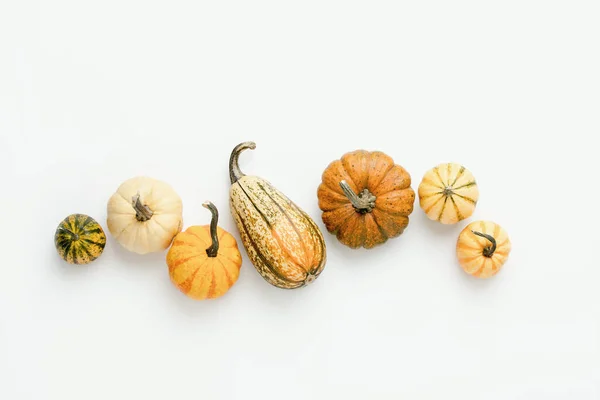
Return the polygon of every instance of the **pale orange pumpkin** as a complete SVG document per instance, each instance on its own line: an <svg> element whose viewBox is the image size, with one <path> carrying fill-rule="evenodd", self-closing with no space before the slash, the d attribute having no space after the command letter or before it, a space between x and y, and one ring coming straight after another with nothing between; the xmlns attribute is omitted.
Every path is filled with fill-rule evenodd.
<svg viewBox="0 0 600 400"><path fill-rule="evenodd" d="M420 205L428 217L430 219L438 221L444 224L454 224L471 216L475 209L479 196L477 184L474 177L470 171L460 164L450 163L438 165L427 172L424 176L418 188L419 199Z"/></svg>
<svg viewBox="0 0 600 400"><path fill-rule="evenodd" d="M457 256L460 264L464 271L473 276L480 278L488 278L498 273L506 261L511 250L511 244L507 232L499 225L493 222L487 221L476 221L465 227L459 236L456 248Z"/></svg>
<svg viewBox="0 0 600 400"><path fill-rule="evenodd" d="M211 211L212 215L211 225L193 226L176 235L167 255L167 263L171 280L180 291L192 298L198 300L217 298L223 295L234 285L238 278L242 260L235 238L228 232L217 226L218 220L218 210L211 202L207 202L202 205Z"/></svg>

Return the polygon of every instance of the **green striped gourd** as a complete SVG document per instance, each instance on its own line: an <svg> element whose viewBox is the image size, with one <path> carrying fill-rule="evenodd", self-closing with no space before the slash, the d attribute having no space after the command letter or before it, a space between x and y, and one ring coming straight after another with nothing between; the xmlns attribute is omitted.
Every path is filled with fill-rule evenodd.
<svg viewBox="0 0 600 400"><path fill-rule="evenodd" d="M96 220L89 216L82 214L72 214L65 218L59 225L56 230L54 239L56 248L59 255L67 262L71 264L87 264L98 258L103 252L106 242L106 237L103 230Z"/></svg>
<svg viewBox="0 0 600 400"><path fill-rule="evenodd" d="M280 288L291 289L302 287L314 281L323 270L326 260L326 248L322 233L312 219L301 209L267 181L257 176L247 176L239 170L238 157L243 150L256 148L254 142L244 142L233 148L229 164L231 184L230 193L230 205L232 214L240 233L241 239L250 259L258 271L267 282Z"/></svg>

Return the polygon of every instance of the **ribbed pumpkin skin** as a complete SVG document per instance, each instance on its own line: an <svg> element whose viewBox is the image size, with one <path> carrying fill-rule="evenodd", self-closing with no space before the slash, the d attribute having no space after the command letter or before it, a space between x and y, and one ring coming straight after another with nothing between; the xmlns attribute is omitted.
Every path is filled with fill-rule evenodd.
<svg viewBox="0 0 600 400"><path fill-rule="evenodd" d="M253 264L266 281L277 287L288 289L302 287L317 278L324 268L326 260L326 251L324 239L319 229L311 218L302 210L264 179L254 176L244 176L232 184L230 191L230 207L244 246Z"/></svg>
<svg viewBox="0 0 600 400"><path fill-rule="evenodd" d="M487 221L476 221L465 227L459 236L456 248L457 256L460 264L464 271L473 276L480 278L488 278L493 276L498 273L506 261L511 250L511 244L507 232L499 225L493 222ZM476 231L485 234L491 235L496 241L496 249L491 257L487 257L483 255L483 250L491 245L490 241L482 237L476 235L471 231Z"/></svg>
<svg viewBox="0 0 600 400"><path fill-rule="evenodd" d="M379 151L371 152L360 150L345 154L340 160L333 161L322 174L322 182L319 187L317 193L323 221L330 233L335 234L340 242L352 248L371 248L401 234L409 224L409 216L412 212L415 198L415 193L411 187L411 176L402 166L396 165L391 157ZM361 213L356 210L339 185L342 180L346 181L353 191L358 194L366 189L377 198L372 212Z"/></svg>
<svg viewBox="0 0 600 400"><path fill-rule="evenodd" d="M479 197L479 193L476 181L472 173L463 166L453 163L441 164L428 171L425 175L418 189L420 205L429 219L438 221L444 224L453 224L470 217L473 213Z"/></svg>
<svg viewBox="0 0 600 400"><path fill-rule="evenodd" d="M152 252L163 251L169 247L175 235L181 231L182 225L182 201L172 187L166 183L149 177L139 176L123 182L109 200L107 206L107 222L108 230L121 245L128 250L140 254L146 254ZM132 200L138 194L143 200L143 204L148 206L153 212L152 218L142 222L136 218L136 211L133 207Z"/></svg>
<svg viewBox="0 0 600 400"><path fill-rule="evenodd" d="M206 250L211 244L210 225L204 226L193 226L176 235L172 245L167 254L167 263L171 280L177 288L189 297L197 300L212 299L224 295L236 282L239 276L242 260L235 238L218 226L219 247L218 254L214 257L208 257Z"/></svg>
<svg viewBox="0 0 600 400"><path fill-rule="evenodd" d="M60 256L67 262L71 264L87 264L95 260L102 254L106 243L106 237L103 230L96 220L89 216L82 214L72 214L65 218L59 225L56 230L54 239L56 248Z"/></svg>

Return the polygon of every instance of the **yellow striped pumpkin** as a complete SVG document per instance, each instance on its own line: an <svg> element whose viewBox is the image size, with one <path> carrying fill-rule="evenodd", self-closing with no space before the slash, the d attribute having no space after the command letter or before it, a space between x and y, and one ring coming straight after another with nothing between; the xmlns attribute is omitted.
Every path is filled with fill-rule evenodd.
<svg viewBox="0 0 600 400"><path fill-rule="evenodd" d="M507 232L499 225L493 222L487 221L476 221L465 227L459 236L456 248L457 256L460 264L464 271L471 275L480 278L487 278L493 276L498 273L506 261L511 250L511 244Z"/></svg>
<svg viewBox="0 0 600 400"><path fill-rule="evenodd" d="M103 252L106 242L106 237L102 228L95 219L87 215L81 214L71 214L64 219L59 225L56 230L54 239L56 248L59 255L67 262L71 264L87 264L98 258Z"/></svg>
<svg viewBox="0 0 600 400"><path fill-rule="evenodd" d="M246 176L239 170L238 157L243 150L256 148L254 142L245 142L235 147L230 158L230 177L232 185L230 189L230 205L232 214L240 233L242 241L250 259L263 278L272 285L287 289L299 288L313 282L323 270L326 260L326 248L322 233L312 219L301 209L267 181L255 176Z"/></svg>
<svg viewBox="0 0 600 400"><path fill-rule="evenodd" d="M424 176L419 186L418 191L420 205L429 219L438 221L444 224L454 224L466 218L470 217L473 213L479 197L479 193L476 181L471 172L459 164L451 163L441 164L428 171Z"/></svg>
<svg viewBox="0 0 600 400"><path fill-rule="evenodd" d="M218 211L212 202L207 202L202 205L211 211L212 215L211 225L193 226L176 235L167 255L167 263L171 280L178 289L189 297L198 300L217 298L225 294L235 283L239 276L242 260L235 238L217 225L218 221Z"/></svg>

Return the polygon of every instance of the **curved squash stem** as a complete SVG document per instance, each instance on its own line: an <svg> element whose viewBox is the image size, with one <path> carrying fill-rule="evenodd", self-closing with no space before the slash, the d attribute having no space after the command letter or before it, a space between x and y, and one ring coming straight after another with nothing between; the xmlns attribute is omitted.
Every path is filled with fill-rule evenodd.
<svg viewBox="0 0 600 400"><path fill-rule="evenodd" d="M372 212L375 207L376 196L373 195L368 189L364 189L358 196L351 188L345 180L340 181L340 186L346 196L350 201L357 212L362 213Z"/></svg>
<svg viewBox="0 0 600 400"><path fill-rule="evenodd" d="M153 211L147 206L142 203L139 192L132 198L132 205L136 213L136 219L141 222L148 221L153 215Z"/></svg>
<svg viewBox="0 0 600 400"><path fill-rule="evenodd" d="M209 209L212 214L212 217L210 227L210 233L212 241L211 246L206 249L206 252L209 257L216 257L218 253L219 248L218 231L217 227L219 214L217 208L212 202L208 201L202 204L205 208Z"/></svg>
<svg viewBox="0 0 600 400"><path fill-rule="evenodd" d="M235 183L237 180L246 175L240 171L238 162L239 156L241 152L247 149L255 149L257 145L253 142L249 141L250 142L244 142L237 145L232 151L229 162L229 168L231 184Z"/></svg>
<svg viewBox="0 0 600 400"><path fill-rule="evenodd" d="M483 250L483 255L488 258L492 257L495 251L497 246L497 242L493 236L476 231L472 231L472 233L478 236L482 237L486 239L492 243L492 246L485 247Z"/></svg>

